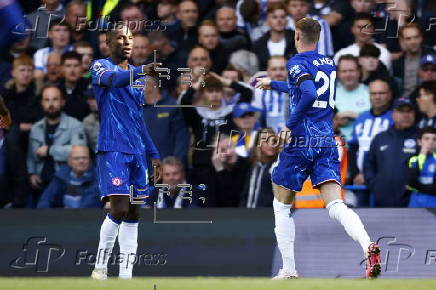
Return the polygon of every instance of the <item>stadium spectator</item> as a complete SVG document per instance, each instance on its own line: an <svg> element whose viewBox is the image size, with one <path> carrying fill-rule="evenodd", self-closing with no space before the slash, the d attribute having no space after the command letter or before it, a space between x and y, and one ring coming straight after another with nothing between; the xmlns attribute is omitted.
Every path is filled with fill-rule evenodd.
<svg viewBox="0 0 436 290"><path fill-rule="evenodd" d="M338 1L334 0L332 4L332 10L330 14L323 17L329 24L331 26L335 51L337 51L350 45L353 43L353 34L350 29L353 25L353 19L359 14L363 13L367 14L371 12L371 11L374 6L374 0L362 0Z"/></svg>
<svg viewBox="0 0 436 290"><path fill-rule="evenodd" d="M191 184L191 189L189 186L181 187L177 185L189 184L187 180L183 164L176 156L168 156L162 160L162 180L161 184L168 185L168 187L156 187L150 192L150 196L146 200L146 207L153 207L156 202L156 208L181 208L202 207L206 207L208 200L203 187Z"/></svg>
<svg viewBox="0 0 436 290"><path fill-rule="evenodd" d="M408 97L416 88L419 84L419 80L416 72L420 66L420 60L423 55L434 52L432 48L423 46L423 38L422 33L419 27L416 23L410 23L409 25L403 26L399 29L399 38L402 48L402 53L401 57L393 62L393 76L396 77L399 82L401 82L402 94L403 97Z"/></svg>
<svg viewBox="0 0 436 290"><path fill-rule="evenodd" d="M328 23L324 19L319 16L315 15L310 15L308 14L311 2L313 2L309 0L287 0L287 10L289 14L287 18L287 22L286 29L289 29L295 31L295 23L304 17L308 17L317 20L321 26L321 30L318 44L316 49L318 53L332 57L334 54L334 52L331 31Z"/></svg>
<svg viewBox="0 0 436 290"><path fill-rule="evenodd" d="M35 75L36 77L41 78L47 73L47 58L50 53L55 52L62 54L65 52L72 50L72 46L69 45L70 39L70 30L65 22L52 22L49 29L48 36L51 42L51 46L39 49L38 49L34 55Z"/></svg>
<svg viewBox="0 0 436 290"><path fill-rule="evenodd" d="M150 42L148 38L144 35L140 34L138 34L133 36L133 44L131 58L132 65L136 66L144 64L147 62L152 52L150 48Z"/></svg>
<svg viewBox="0 0 436 290"><path fill-rule="evenodd" d="M43 192L37 204L37 208L100 208L104 205L100 200L98 185L96 174L96 169L91 161L88 147L83 145L73 145L68 156L68 164L61 167L54 175L48 186Z"/></svg>
<svg viewBox="0 0 436 290"><path fill-rule="evenodd" d="M271 29L267 32L255 42L253 44L252 50L256 55L258 57L260 70L266 70L268 59L274 55L282 55L286 58L288 58L296 52L294 42L294 32L291 30L286 30L286 17L287 13L286 6L282 3L272 3L268 5L267 14L267 25Z"/></svg>
<svg viewBox="0 0 436 290"><path fill-rule="evenodd" d="M379 78L384 78L388 81L392 91L394 98L398 97L400 93L395 80L391 77L389 72L384 64L379 60L380 54L380 49L372 44L366 44L361 47L359 54L359 63L361 67L361 80L366 86L372 81Z"/></svg>
<svg viewBox="0 0 436 290"><path fill-rule="evenodd" d="M68 25L70 29L71 33L71 38L72 42L87 41L92 41L91 35L92 31L87 29L86 6L84 2L80 0L71 0L67 5L65 11L65 21Z"/></svg>
<svg viewBox="0 0 436 290"><path fill-rule="evenodd" d="M228 105L233 105L239 102L251 102L253 96L253 92L249 86L242 82L242 76L239 71L235 70L233 66L230 65L223 71L222 76L210 71L209 75L214 77L220 81L224 88L223 91L223 97L224 95L223 101Z"/></svg>
<svg viewBox="0 0 436 290"><path fill-rule="evenodd" d="M82 63L82 58L77 52L66 52L61 57L62 74L63 78L59 81L59 86L65 99L65 105L63 109L66 114L81 121L89 114L89 107L87 103L87 96L91 94L90 81L82 77L83 76Z"/></svg>
<svg viewBox="0 0 436 290"><path fill-rule="evenodd" d="M418 76L421 82L430 81L436 81L436 53L432 53L434 54L429 54L425 55L421 58L420 67L418 71Z"/></svg>
<svg viewBox="0 0 436 290"><path fill-rule="evenodd" d="M171 91L177 86L177 81L176 74L178 73L177 68L186 68L186 60L187 58L184 51L178 50L171 44L170 39L166 36L164 32L160 31L151 31L148 36L150 42L150 46L149 48L152 53L155 49L157 53L152 55L153 59L156 55L156 61L162 63L162 68L168 68L170 71L170 79L161 78L162 87ZM201 49L207 52L204 48Z"/></svg>
<svg viewBox="0 0 436 290"><path fill-rule="evenodd" d="M288 117L288 109L289 97L287 93L272 88L271 90L263 90L255 87L254 92L254 97L252 105L257 108L262 112L261 121L261 126L272 128L277 133L285 127L286 118ZM286 63L286 59L282 56L275 55L270 57L267 66L267 75L271 80L280 81L285 81L287 77Z"/></svg>
<svg viewBox="0 0 436 290"><path fill-rule="evenodd" d="M145 26L146 18L143 11L136 5L132 3L126 3L124 7L123 5L120 10L120 17L123 22L128 23L129 29L131 30L132 34L139 34L144 32Z"/></svg>
<svg viewBox="0 0 436 290"><path fill-rule="evenodd" d="M351 138L348 142L349 151L348 160L349 177L351 182L356 185L365 185L364 171L363 168L365 157L370 148L371 141L377 134L386 130L393 125L392 112L390 109L390 105L392 100L392 95L388 83L382 79L372 81L369 86L371 107L369 111L362 112L354 122ZM363 205L369 205L369 196L367 191L360 193L358 204Z"/></svg>
<svg viewBox="0 0 436 290"><path fill-rule="evenodd" d="M272 202L274 198L271 179L271 167L277 159L279 148L277 145L277 137L275 131L270 128L261 128L255 138L255 139L250 169L249 173L244 181L244 188L241 195L240 206L243 207L249 208L272 207Z"/></svg>
<svg viewBox="0 0 436 290"><path fill-rule="evenodd" d="M34 76L33 78L34 68L32 58L26 55L22 55L13 60L12 80L7 84L4 96L4 101L10 112L12 120L12 127L8 136L9 141L15 140L11 144L22 149L24 154L25 154L28 143L28 135L33 123L39 120L42 116L42 111L37 98L37 91ZM11 137L15 134L14 138Z"/></svg>
<svg viewBox="0 0 436 290"><path fill-rule="evenodd" d="M436 128L427 127L419 130L418 141L420 148L419 154L411 157L408 162L407 175L407 184L412 193L410 198L409 207L432 208L436 208L436 184L435 179L436 157Z"/></svg>
<svg viewBox="0 0 436 290"><path fill-rule="evenodd" d="M91 63L94 58L94 51L92 47L88 42L84 41L80 41L73 44L73 49L76 53L80 55L81 57L82 68L83 76L85 79L89 79L91 76L89 69Z"/></svg>
<svg viewBox="0 0 436 290"><path fill-rule="evenodd" d="M379 43L382 43L391 53L392 60L398 59L402 54L404 44L400 38L399 40L399 30L402 27L415 21L416 15L412 5L415 6L414 2L421 2L419 1L401 0L397 0L394 2L385 2L384 16L377 25L379 27L384 29L383 33L377 33L376 37L377 37ZM377 1L379 5L383 5L383 1Z"/></svg>
<svg viewBox="0 0 436 290"><path fill-rule="evenodd" d="M259 69L259 62L256 55L252 52L247 50L239 50L231 54L229 63L243 75L243 81L248 83L252 77Z"/></svg>
<svg viewBox="0 0 436 290"><path fill-rule="evenodd" d="M213 176L213 182L211 186L211 191L215 200L215 207L238 207L240 203L240 198L244 185L243 181L245 178L249 170L249 164L248 159L238 156L235 150L235 146L231 140L230 136L223 134L222 133L216 141L216 147L213 151L212 160L214 171L212 172ZM234 182L238 180L239 182Z"/></svg>
<svg viewBox="0 0 436 290"><path fill-rule="evenodd" d="M62 111L65 101L61 91L58 87L51 85L44 87L41 93L42 97L41 103L45 116L44 118L34 124L30 132L27 159L27 169L30 176L30 182L32 187L35 191L33 194L33 205L36 205L41 191L49 184L54 174L67 160L72 145L86 145L86 139L83 126L77 119L68 116Z"/></svg>
<svg viewBox="0 0 436 290"><path fill-rule="evenodd" d="M357 58L351 55L343 55L338 59L337 70L338 82L336 86L336 95L335 106L337 110L336 118L340 127L341 134L345 137L346 140L350 140L354 121L358 115L370 109L370 100L368 87L360 81L361 70Z"/></svg>
<svg viewBox="0 0 436 290"><path fill-rule="evenodd" d="M209 20L204 20L201 24L198 29L198 41L200 45L208 50L210 56L214 61L211 70L219 74L220 74L227 65L230 53L227 50L223 48L219 41L218 32L217 28L213 22Z"/></svg>
<svg viewBox="0 0 436 290"><path fill-rule="evenodd" d="M235 10L230 7L224 6L216 10L215 22L219 33L220 42L224 49L228 51L232 52L236 51L240 49L249 49L249 41L245 35L237 30L236 22L237 24L237 18Z"/></svg>
<svg viewBox="0 0 436 290"><path fill-rule="evenodd" d="M202 47L194 47L191 51L188 57L187 64L187 66L191 69L192 73L192 81L194 82L198 81L199 77L204 75L209 72L213 65L210 55L208 50Z"/></svg>
<svg viewBox="0 0 436 290"><path fill-rule="evenodd" d="M94 157L95 152L98 139L99 130L100 126L99 119L97 102L93 94L89 94L87 100L88 105L90 110L90 114L83 119L83 124L87 139L88 144L91 152L91 157Z"/></svg>
<svg viewBox="0 0 436 290"><path fill-rule="evenodd" d="M422 55L420 62L420 66L417 72L418 78L420 82L436 81L436 54L428 54L423 56ZM415 103L418 96L420 87L418 86L411 94L410 96L409 96L411 100Z"/></svg>
<svg viewBox="0 0 436 290"><path fill-rule="evenodd" d="M102 58L109 57L110 51L109 47L106 40L106 32L103 31L98 34L98 58Z"/></svg>
<svg viewBox="0 0 436 290"><path fill-rule="evenodd" d="M1 49L0 52L0 94L3 93L3 87L6 82L11 79L12 64L15 58L23 54L26 54L33 57L34 50L29 47L31 39L30 35L22 40L14 43L10 45L9 49Z"/></svg>
<svg viewBox="0 0 436 290"><path fill-rule="evenodd" d="M428 82L423 82L420 87L419 94L417 101L418 107L420 112L422 116L418 123L418 128L431 127L436 128L436 81L430 81Z"/></svg>
<svg viewBox="0 0 436 290"><path fill-rule="evenodd" d="M245 157L250 157L254 146L256 146L255 140L257 135L257 128L260 126L257 122L258 116L257 112L260 111L249 103L242 102L235 105L233 109L232 116L232 120L236 127L236 132L232 131L231 137L232 141L235 145L235 150L238 156Z"/></svg>
<svg viewBox="0 0 436 290"><path fill-rule="evenodd" d="M157 16L164 26L166 31L172 31L177 28L178 19L176 18L177 8L177 1L173 0L162 0L164 1L159 1L157 5Z"/></svg>
<svg viewBox="0 0 436 290"><path fill-rule="evenodd" d="M392 115L395 124L387 130L376 135L371 142L370 148L365 157L364 164L364 174L365 182L374 198L373 206L377 207L404 207L408 205L410 193L406 188L406 178L407 160L416 153L416 143L417 131L414 125L415 119L415 108L413 104L409 99L404 98L400 98L394 101L394 109Z"/></svg>
<svg viewBox="0 0 436 290"><path fill-rule="evenodd" d="M31 46L35 49L40 49L48 45L47 32L51 23L48 22L53 21L62 21L65 15L65 11L63 6L59 0L43 0L41 5L38 9L31 13L25 16L29 23L30 27L35 28L35 31L33 29Z"/></svg>
<svg viewBox="0 0 436 290"><path fill-rule="evenodd" d="M223 71L219 77L231 82L238 82L241 84L245 84L241 81L243 80L242 75L238 70L231 65L228 65ZM224 88L224 99L226 103L234 103L235 100L236 102L239 95L234 89L230 88Z"/></svg>
<svg viewBox="0 0 436 290"><path fill-rule="evenodd" d="M373 41L374 30L374 26L372 17L368 14L357 14L353 21L351 29L354 36L355 42L348 46L339 50L335 55L334 59L337 64L339 57L346 54L350 54L354 56L359 56L360 49L366 44L373 44L380 49L380 60L385 64L389 71L391 70L391 59L389 51L385 47Z"/></svg>
<svg viewBox="0 0 436 290"><path fill-rule="evenodd" d="M168 91L161 91L156 80L152 78L147 78L145 92L144 118L149 133L161 157L174 156L178 158L183 164L187 164L187 155L190 144L190 135L184 119L183 114L180 108L176 107L176 101L169 95Z"/></svg>
<svg viewBox="0 0 436 290"><path fill-rule="evenodd" d="M190 0L182 0L178 6L178 9L176 15L179 20L174 29L170 31L165 31L165 33L170 40L172 45L186 58L190 50L197 44L198 36L196 27L199 17L198 9L198 5L196 1Z"/></svg>
<svg viewBox="0 0 436 290"><path fill-rule="evenodd" d="M61 54L54 52L53 52L48 55L47 62L47 72L44 77L42 83L57 83L59 80L61 76Z"/></svg>
<svg viewBox="0 0 436 290"><path fill-rule="evenodd" d="M4 94L4 101L10 113L12 120L12 124L9 129L6 139L6 145L3 149L7 157L7 165L10 181L8 186L14 197L13 204L14 207L24 207L25 203L25 199L29 191L29 187L26 166L26 157L30 131L32 124L40 119L43 115L41 107L37 97L37 90L33 74L33 61L31 57L23 54L13 61L12 80L9 82Z"/></svg>
<svg viewBox="0 0 436 290"><path fill-rule="evenodd" d="M195 144L193 151L192 162L193 168L202 168L211 166L211 160L213 141L218 132L230 134L231 129L233 129L231 121L231 114L233 109L233 105L228 105L223 102L223 85L219 80L211 76L200 77L192 85L189 89L183 92L180 97L180 103L183 105L197 105L200 107L182 107L184 117L194 136ZM196 101L193 99L195 94L200 94Z"/></svg>
<svg viewBox="0 0 436 290"><path fill-rule="evenodd" d="M238 29L248 35L252 43L258 39L265 33L269 30L269 29L265 22L266 22L267 1L251 0L238 0L236 5L237 27Z"/></svg>

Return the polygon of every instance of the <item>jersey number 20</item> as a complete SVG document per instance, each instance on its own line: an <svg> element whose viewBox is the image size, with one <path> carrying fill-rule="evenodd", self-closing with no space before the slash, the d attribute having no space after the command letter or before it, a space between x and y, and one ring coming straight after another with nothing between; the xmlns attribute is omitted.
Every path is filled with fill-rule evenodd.
<svg viewBox="0 0 436 290"><path fill-rule="evenodd" d="M328 103L331 108L334 109L335 105L334 95L335 91L335 89L336 71L332 71L329 77L325 72L321 71L318 71L315 78L315 82L319 82L322 78L323 84L321 87L317 89L317 96L318 96L314 103L312 107L319 108L325 108L327 107L327 103L326 101L318 100L318 97L322 96L328 89L329 91L329 99Z"/></svg>

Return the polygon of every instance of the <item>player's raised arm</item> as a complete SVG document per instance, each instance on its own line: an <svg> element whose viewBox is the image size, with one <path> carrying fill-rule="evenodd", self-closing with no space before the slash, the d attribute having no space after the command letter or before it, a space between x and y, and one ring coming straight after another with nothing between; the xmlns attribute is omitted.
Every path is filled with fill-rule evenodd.
<svg viewBox="0 0 436 290"><path fill-rule="evenodd" d="M310 74L302 64L296 64L294 65L290 65L290 77L295 79L296 86L301 90L301 96L296 106L293 110L291 115L286 124L287 127L291 130L302 120L307 110L309 110L312 106L317 97L316 88L314 83L313 78ZM290 96L292 93L290 90L289 92Z"/></svg>
<svg viewBox="0 0 436 290"><path fill-rule="evenodd" d="M260 89L267 90L273 89L274 90L285 93L288 93L288 86L286 82L284 81L276 81L272 80L268 77L263 77L265 78L256 78L256 83L255 87Z"/></svg>
<svg viewBox="0 0 436 290"><path fill-rule="evenodd" d="M155 75L155 67L162 64L156 63L152 63L145 65L138 66L133 69L133 77L131 81L130 77L130 70L124 71L116 71L112 69L106 65L104 60L97 60L91 64L90 70L91 72L93 85L94 84L104 87L117 88L125 87L129 85L132 80L132 83L139 78L146 75Z"/></svg>
<svg viewBox="0 0 436 290"><path fill-rule="evenodd" d="M270 85L271 87L271 89L281 92L286 93L288 93L289 89L287 84L286 81L276 81L272 80Z"/></svg>

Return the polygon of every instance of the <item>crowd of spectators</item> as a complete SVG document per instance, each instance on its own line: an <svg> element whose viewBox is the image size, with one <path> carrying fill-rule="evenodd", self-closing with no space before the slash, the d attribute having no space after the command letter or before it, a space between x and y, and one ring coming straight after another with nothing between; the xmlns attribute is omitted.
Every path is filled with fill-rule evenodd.
<svg viewBox="0 0 436 290"><path fill-rule="evenodd" d="M99 127L99 111L92 90L89 67L93 60L109 57L110 49L106 42L106 30L119 21L127 22L134 36L131 63L136 66L156 61L162 63L159 78L147 78L144 103L144 121L162 159L164 186L152 188L144 207L241 207L252 208L272 206L271 168L283 146L286 120L290 115L288 94L274 90L261 90L254 87L257 77L283 81L287 78L287 60L295 54L294 37L295 23L306 16L318 20L322 28L317 51L332 58L337 66L335 131L340 137L341 177L344 182L343 197L349 205L360 207L436 207L436 50L435 26L430 17L436 14L435 1L403 0L386 1L372 0L123 0L116 1L76 0L50 0L32 1L20 0L28 27L28 35L0 52L0 207L54 208L104 207L99 198L95 164L95 151ZM301 193L297 194L298 207L324 206L310 201L316 194L308 180Z"/></svg>

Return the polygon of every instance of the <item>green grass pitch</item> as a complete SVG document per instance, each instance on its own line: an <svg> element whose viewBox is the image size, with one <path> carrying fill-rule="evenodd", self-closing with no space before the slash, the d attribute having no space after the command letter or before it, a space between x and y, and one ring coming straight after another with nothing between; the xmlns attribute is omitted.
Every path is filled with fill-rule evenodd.
<svg viewBox="0 0 436 290"><path fill-rule="evenodd" d="M182 289L191 290L229 290L234 289L265 290L294 289L303 290L307 289L332 290L357 290L361 289L370 290L387 289L403 290L417 289L415 290L436 289L436 280L418 279L382 279L369 281L362 279L318 279L302 278L297 280L275 281L265 278L209 278L203 277L181 278L174 278L170 277L166 278L135 278L132 280L121 280L114 278L110 278L106 281L95 281L88 278L34 278L18 277L16 278L0 278L0 289L5 290L13 289L38 290L47 290L51 289L62 290L92 290L96 289L113 290L131 290L135 289L154 290L178 290Z"/></svg>

